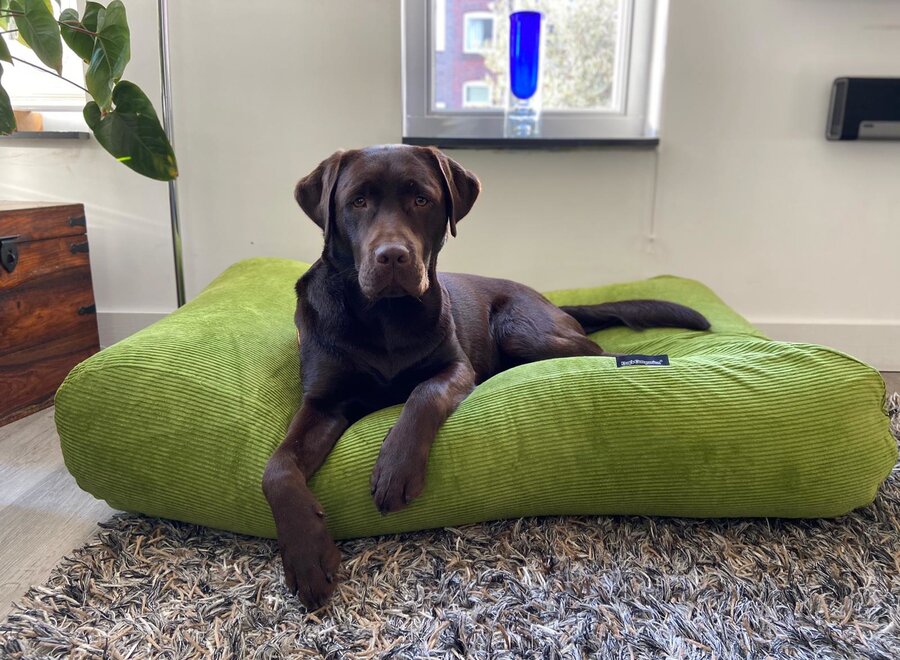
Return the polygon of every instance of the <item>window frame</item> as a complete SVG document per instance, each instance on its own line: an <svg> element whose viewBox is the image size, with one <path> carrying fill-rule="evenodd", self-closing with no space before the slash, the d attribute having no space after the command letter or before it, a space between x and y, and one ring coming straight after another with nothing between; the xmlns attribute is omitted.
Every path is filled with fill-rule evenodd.
<svg viewBox="0 0 900 660"><path fill-rule="evenodd" d="M664 18L667 0L621 0L623 7L617 56L617 70L622 81L614 92L614 100L618 100L618 107L611 110L546 110L542 112L541 137L528 140L535 143L565 141L656 140L657 129L651 102L660 96L650 87L662 80L658 69L663 64L658 52L665 40L660 37L665 27ZM433 84L431 59L433 51L432 11L433 3L429 0L402 0L402 44L403 138L411 142L434 141L487 140L497 143L508 141L503 135L504 112L498 109L470 108L458 111L438 111L431 108Z"/></svg>
<svg viewBox="0 0 900 660"><path fill-rule="evenodd" d="M481 55L491 49L495 40L496 21L493 13L485 11L472 11L463 13L462 50L463 53L469 55ZM468 49L468 28L470 21L477 20L484 20L490 18L491 26L491 45L486 48L472 49Z"/></svg>

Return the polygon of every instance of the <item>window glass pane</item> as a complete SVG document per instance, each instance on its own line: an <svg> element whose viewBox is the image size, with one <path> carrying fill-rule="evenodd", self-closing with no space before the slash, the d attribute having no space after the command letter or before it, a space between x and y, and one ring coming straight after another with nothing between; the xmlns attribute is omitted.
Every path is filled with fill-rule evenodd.
<svg viewBox="0 0 900 660"><path fill-rule="evenodd" d="M544 110L616 110L617 88L623 81L617 80L620 33L621 0L432 0L432 31L442 30L439 38L436 33L430 43L442 45L440 51L432 46L431 63L433 87L430 102L432 112L453 112L471 108L474 104L466 94L465 81L485 80L489 86L473 94L490 94L489 103L477 103L478 107L503 108L507 86L509 13L520 10L537 10L543 13L542 30L544 38L542 56L542 106Z"/></svg>
<svg viewBox="0 0 900 660"><path fill-rule="evenodd" d="M17 108L41 110L66 108L81 109L87 101L84 92L68 82L48 73L40 71L21 62L15 62L14 65L3 63L3 85L9 94L13 106ZM63 44L63 76L79 84L84 86L84 70L82 61L67 46ZM36 56L32 50L18 42L16 32L10 32L0 36L5 39L12 55L44 69L49 69ZM62 9L77 8L76 0L63 0L59 3L53 2L54 13L58 15ZM8 29L12 30L15 26L11 24Z"/></svg>

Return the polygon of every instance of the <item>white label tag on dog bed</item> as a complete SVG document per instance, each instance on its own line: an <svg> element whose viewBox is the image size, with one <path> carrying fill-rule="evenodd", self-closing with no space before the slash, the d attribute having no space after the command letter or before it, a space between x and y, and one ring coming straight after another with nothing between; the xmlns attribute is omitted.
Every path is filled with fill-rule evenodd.
<svg viewBox="0 0 900 660"><path fill-rule="evenodd" d="M617 367L622 367L642 365L647 366L669 366L669 359L668 355L646 355L635 354L631 355L626 355L616 356L616 361Z"/></svg>

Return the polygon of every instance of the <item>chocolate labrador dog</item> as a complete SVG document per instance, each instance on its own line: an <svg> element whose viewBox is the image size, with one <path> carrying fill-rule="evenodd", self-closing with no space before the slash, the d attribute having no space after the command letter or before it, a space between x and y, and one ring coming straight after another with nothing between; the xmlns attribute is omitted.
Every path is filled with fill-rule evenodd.
<svg viewBox="0 0 900 660"><path fill-rule="evenodd" d="M469 213L481 188L476 176L434 148L390 145L334 153L296 185L295 196L303 210L324 232L324 249L320 259L296 283L298 302L295 319L299 334L304 399L282 442L267 464L262 487L273 512L287 585L309 609L321 606L332 593L340 555L325 526L325 514L306 484L350 424L374 410L406 402L400 417L385 438L370 481L374 504L383 514L401 509L422 493L430 447L441 425L478 383L509 367L549 358L608 355L584 333L616 325L643 328L667 326L706 330L709 322L694 310L669 302L642 300L559 308L531 288L508 280L437 272L437 258L447 232L456 237L458 223Z"/></svg>

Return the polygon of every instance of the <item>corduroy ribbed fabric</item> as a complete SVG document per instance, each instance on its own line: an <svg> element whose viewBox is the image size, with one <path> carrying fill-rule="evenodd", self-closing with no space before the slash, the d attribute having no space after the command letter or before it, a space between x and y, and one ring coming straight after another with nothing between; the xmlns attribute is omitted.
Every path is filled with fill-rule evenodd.
<svg viewBox="0 0 900 660"><path fill-rule="evenodd" d="M657 298L683 303L704 313L713 325L711 333L659 328L638 333L619 327L591 335L607 350L620 353L668 354L670 366L617 366L614 358L588 357L548 360L511 369L478 386L441 429L431 452L425 493L406 510L382 517L371 500L369 478L382 440L400 411L399 406L376 412L350 427L310 484L327 511L330 530L339 539L531 515L564 514L635 514L701 517L833 517L870 503L896 461L897 451L883 407L884 385L877 371L844 354L822 346L776 342L767 339L699 282L664 275L644 281L548 294L554 303L574 305L633 298ZM260 536L274 537L274 525L260 486L262 471L301 401L292 286L308 265L290 260L261 258L236 263L191 302L168 317L88 359L73 370L56 394L56 419L66 465L82 488L116 508Z"/></svg>

